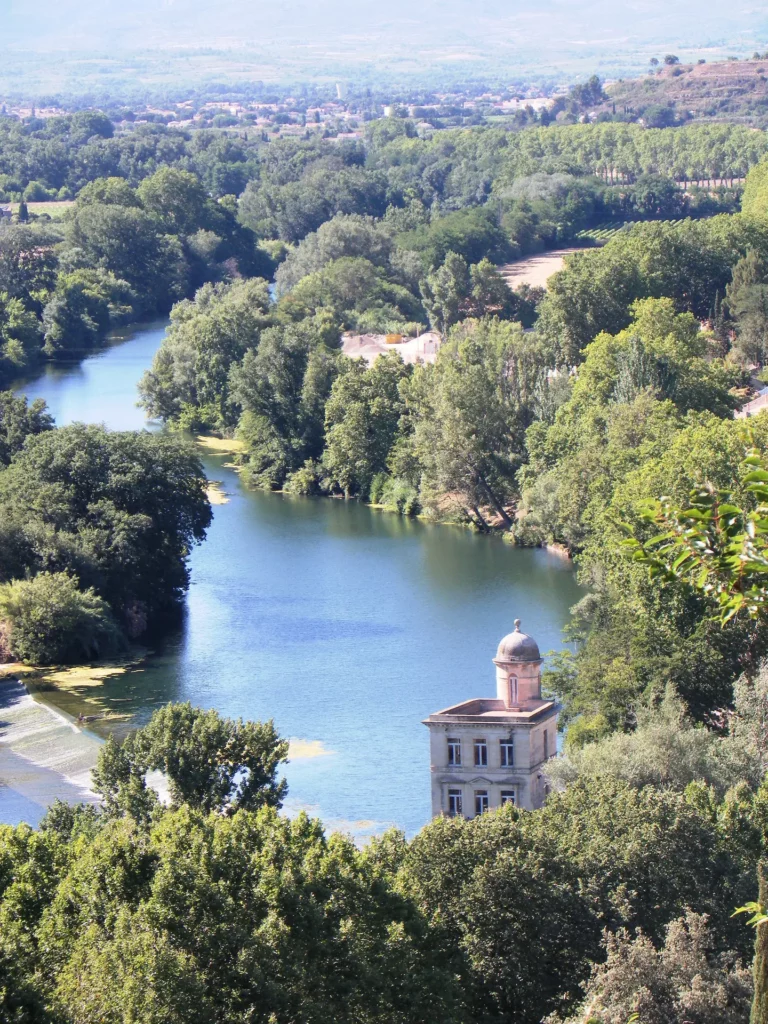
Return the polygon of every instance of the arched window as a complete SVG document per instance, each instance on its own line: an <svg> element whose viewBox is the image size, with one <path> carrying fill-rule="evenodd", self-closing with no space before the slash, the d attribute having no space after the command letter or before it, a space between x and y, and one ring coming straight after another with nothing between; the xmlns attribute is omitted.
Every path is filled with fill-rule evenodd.
<svg viewBox="0 0 768 1024"><path fill-rule="evenodd" d="M518 681L517 677L511 675L509 678L509 683L510 703L515 706L518 702Z"/></svg>

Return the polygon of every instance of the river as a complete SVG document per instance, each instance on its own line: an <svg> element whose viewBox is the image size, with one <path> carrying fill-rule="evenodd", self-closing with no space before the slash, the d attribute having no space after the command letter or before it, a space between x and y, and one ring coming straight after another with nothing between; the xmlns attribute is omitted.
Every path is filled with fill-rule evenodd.
<svg viewBox="0 0 768 1024"><path fill-rule="evenodd" d="M203 457L208 478L219 481L230 501L216 507L206 542L191 553L192 582L182 629L134 671L105 683L102 696L107 707L131 713L140 723L160 704L174 699L250 719L273 718L281 734L295 741L286 774L290 789L287 810L307 809L335 827L363 836L393 823L411 834L426 822L430 814L428 736L421 720L433 711L471 697L495 694L493 658L498 641L518 616L544 652L562 646L561 629L579 592L568 563L542 550L515 549L499 539L383 513L357 503L246 491L224 457ZM114 429L156 429L137 406L136 384L164 335L163 323L125 332L107 348L77 364L53 367L18 388L32 398L44 398L59 425L74 421L101 422Z"/></svg>

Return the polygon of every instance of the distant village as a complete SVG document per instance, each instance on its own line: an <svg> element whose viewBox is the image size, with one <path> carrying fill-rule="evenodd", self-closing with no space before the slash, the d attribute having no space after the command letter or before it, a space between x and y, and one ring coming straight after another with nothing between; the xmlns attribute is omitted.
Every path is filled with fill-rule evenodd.
<svg viewBox="0 0 768 1024"><path fill-rule="evenodd" d="M348 95L348 86L340 81L325 95L282 95L263 89L263 98L195 101L190 99L167 105L123 105L105 110L113 120L117 131L129 132L137 125L155 123L181 129L216 128L250 136L258 132L266 138L319 136L327 139L352 140L363 138L365 122L389 116L410 118L418 135L427 136L439 130L483 124L523 127L543 119L547 123L547 114L558 97L567 93L567 88L557 89L546 95L536 88L489 91L474 94L469 91L443 92L406 98L398 102L363 94ZM70 113L72 108L50 104L38 105L9 99L0 101L0 114L25 120L31 118L46 119Z"/></svg>

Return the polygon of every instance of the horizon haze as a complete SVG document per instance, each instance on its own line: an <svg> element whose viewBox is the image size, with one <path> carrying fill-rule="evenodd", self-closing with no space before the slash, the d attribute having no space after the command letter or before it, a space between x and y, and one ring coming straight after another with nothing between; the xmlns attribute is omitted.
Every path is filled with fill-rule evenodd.
<svg viewBox="0 0 768 1024"><path fill-rule="evenodd" d="M6 65L0 73L0 86L4 91L73 90L163 86L255 78L271 81L320 80L342 76L364 81L456 79L567 80L596 71L603 77L642 73L651 58L672 51L689 60L745 56L768 45L768 4L732 9L724 27L721 5L712 0L669 4L656 0L639 0L621 7L603 0L581 3L576 0L476 0L422 0L418 4L395 0L385 5L347 0L289 0L277 6L260 0L222 0L213 12L204 0L137 0L129 5L110 0L9 0L3 20Z"/></svg>

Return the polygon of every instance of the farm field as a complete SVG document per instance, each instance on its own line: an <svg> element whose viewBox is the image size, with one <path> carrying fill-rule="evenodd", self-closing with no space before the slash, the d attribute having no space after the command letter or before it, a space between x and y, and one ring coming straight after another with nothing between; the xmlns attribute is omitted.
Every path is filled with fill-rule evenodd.
<svg viewBox="0 0 768 1024"><path fill-rule="evenodd" d="M63 216L66 210L74 204L74 200L55 200L57 201L27 202L27 208L30 213L38 215L43 214L47 214L53 219L57 219ZM11 203L10 205L14 214L18 213L19 203Z"/></svg>

